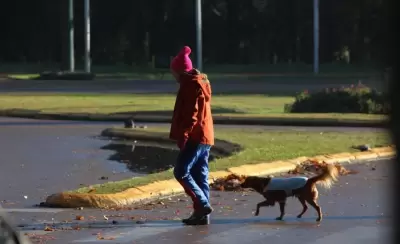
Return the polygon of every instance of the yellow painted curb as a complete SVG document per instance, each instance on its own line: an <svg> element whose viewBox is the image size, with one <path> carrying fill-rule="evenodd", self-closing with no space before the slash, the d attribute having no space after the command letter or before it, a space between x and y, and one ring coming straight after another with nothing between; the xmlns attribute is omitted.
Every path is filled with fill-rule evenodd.
<svg viewBox="0 0 400 244"><path fill-rule="evenodd" d="M294 158L295 159L284 160L287 162L292 163L297 165L307 160L308 159L310 158L303 156L302 157Z"/></svg>
<svg viewBox="0 0 400 244"><path fill-rule="evenodd" d="M355 160L355 156L351 153L348 153L344 152L346 153L341 153L326 155L325 156L330 159L340 163L347 162L352 161L350 160Z"/></svg>
<svg viewBox="0 0 400 244"><path fill-rule="evenodd" d="M396 156L396 152L394 147L381 147L379 148L374 148L370 151L377 153L378 157L392 157Z"/></svg>
<svg viewBox="0 0 400 244"><path fill-rule="evenodd" d="M226 171L217 171L215 172L210 172L209 175L209 182L212 183L213 183L215 179L216 181L216 179L225 177L231 174L230 172Z"/></svg>
<svg viewBox="0 0 400 244"><path fill-rule="evenodd" d="M357 161L358 160L364 160L377 159L378 157L377 153L375 153L370 151L367 151L363 152L358 152L354 153L354 155Z"/></svg>
<svg viewBox="0 0 400 244"><path fill-rule="evenodd" d="M136 203L144 202L158 199L172 195L183 193L183 189L175 179L158 181L146 185L128 189L121 192L112 194L80 193L60 193L49 196L46 200L46 205L51 206L65 208L90 207L97 208L117 208L129 206ZM308 158L303 157L282 161L276 161L267 163L251 164L228 168L224 171L210 172L209 179L209 183L212 183L215 179L233 174L253 176L267 175L285 172L292 170L300 163L308 160L324 161L328 163L341 163L353 160L364 160L384 158L396 156L396 152L394 147L389 146L387 147L374 148L369 151L364 152L342 153L327 155L322 155Z"/></svg>

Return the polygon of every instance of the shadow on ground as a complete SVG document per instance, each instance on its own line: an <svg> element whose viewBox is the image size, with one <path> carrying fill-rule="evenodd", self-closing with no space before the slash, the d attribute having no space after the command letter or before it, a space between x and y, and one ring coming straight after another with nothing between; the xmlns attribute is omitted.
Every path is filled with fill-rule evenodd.
<svg viewBox="0 0 400 244"><path fill-rule="evenodd" d="M171 169L173 166L173 162L175 162L179 151L169 148L134 143L130 144L115 143L111 143L101 148L101 149L114 151L114 155L113 153L107 160L115 161L122 164L126 165L126 168L135 173L146 174L150 174L159 172Z"/></svg>
<svg viewBox="0 0 400 244"><path fill-rule="evenodd" d="M173 168L178 156L178 150L166 147L156 146L135 143L129 144L115 143L111 143L101 148L101 149L106 150L111 150L115 152L107 159L126 165L127 169L135 173L144 174L151 174L168 170ZM210 162L215 160L216 156L212 154L210 157Z"/></svg>
<svg viewBox="0 0 400 244"><path fill-rule="evenodd" d="M154 142L152 141L139 142L130 140L132 141L117 142L113 142L100 148L102 149L115 151L108 159L126 165L127 169L135 173L144 174L151 174L172 169L177 159L179 152L176 147L177 146L170 143L159 143L155 140ZM228 142L217 140L217 146L211 149L209 161L211 162L217 159L229 156L239 150L239 145L232 144ZM225 151L219 150L221 146Z"/></svg>

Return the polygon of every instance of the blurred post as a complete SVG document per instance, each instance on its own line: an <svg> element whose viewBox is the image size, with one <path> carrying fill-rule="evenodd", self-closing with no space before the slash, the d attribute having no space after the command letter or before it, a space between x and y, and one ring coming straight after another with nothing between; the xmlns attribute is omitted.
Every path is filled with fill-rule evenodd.
<svg viewBox="0 0 400 244"><path fill-rule="evenodd" d="M74 51L74 15L73 0L69 0L68 17L68 21L69 39L69 66L70 72L74 72L75 68Z"/></svg>
<svg viewBox="0 0 400 244"><path fill-rule="evenodd" d="M90 0L84 0L84 16L85 26L84 24L85 30L85 53L84 57L85 65L85 72L90 73L91 71L90 49Z"/></svg>
<svg viewBox="0 0 400 244"><path fill-rule="evenodd" d="M195 10L196 38L196 68L200 70L201 71L203 71L202 62L202 0L195 0Z"/></svg>
<svg viewBox="0 0 400 244"><path fill-rule="evenodd" d="M313 62L314 64L313 66L314 70L314 74L318 74L319 72L319 0L313 0L313 27L314 47L314 58Z"/></svg>

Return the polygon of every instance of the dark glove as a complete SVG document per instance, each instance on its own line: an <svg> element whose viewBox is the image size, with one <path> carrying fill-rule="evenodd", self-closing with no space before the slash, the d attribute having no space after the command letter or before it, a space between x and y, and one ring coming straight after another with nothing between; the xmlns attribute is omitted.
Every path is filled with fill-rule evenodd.
<svg viewBox="0 0 400 244"><path fill-rule="evenodd" d="M180 140L178 140L177 145L180 150L183 150L188 140L189 139L185 137Z"/></svg>

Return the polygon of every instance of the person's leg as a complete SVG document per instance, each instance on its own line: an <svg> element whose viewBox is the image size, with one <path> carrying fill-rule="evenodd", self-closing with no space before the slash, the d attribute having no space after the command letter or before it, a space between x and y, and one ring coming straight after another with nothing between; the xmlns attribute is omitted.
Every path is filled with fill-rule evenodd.
<svg viewBox="0 0 400 244"><path fill-rule="evenodd" d="M211 146L207 145L201 145L202 148L203 146L203 154L199 155L198 159L196 163L192 168L191 170L191 174L193 178L196 183L200 188L207 199L210 205L210 189L208 181L209 171L209 166L208 162L210 153ZM199 221L199 224L209 224L210 220L210 216L208 215L203 219ZM195 212L197 207L195 204L194 206L194 210ZM188 222L187 220L183 222Z"/></svg>
<svg viewBox="0 0 400 244"><path fill-rule="evenodd" d="M207 145L201 145L202 148L203 146L203 154L201 154L198 158L197 163L192 167L191 172L192 177L203 192L209 202L210 196L210 189L208 181L209 171L209 161L208 163L210 152L211 146Z"/></svg>
<svg viewBox="0 0 400 244"><path fill-rule="evenodd" d="M182 186L193 202L194 206L196 206L195 212L200 215L206 214L212 211L210 205L208 201L208 197L205 196L201 188L197 184L193 178L191 174L191 170L197 163L199 158L204 152L204 145L201 145L190 142L188 142L185 147L180 153L176 164L174 170L174 176Z"/></svg>

